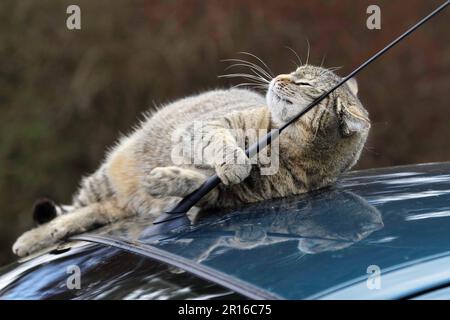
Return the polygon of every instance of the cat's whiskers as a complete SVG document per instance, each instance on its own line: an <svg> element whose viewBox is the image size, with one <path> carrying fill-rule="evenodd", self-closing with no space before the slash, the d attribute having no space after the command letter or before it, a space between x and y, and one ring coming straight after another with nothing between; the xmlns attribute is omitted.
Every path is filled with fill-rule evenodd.
<svg viewBox="0 0 450 320"><path fill-rule="evenodd" d="M262 78L261 77L245 73L233 73L229 74L226 74L217 76L220 78L237 78L241 77L248 80L253 80L257 82L255 83L264 83L268 84L270 82L266 79Z"/></svg>
<svg viewBox="0 0 450 320"><path fill-rule="evenodd" d="M269 72L262 67L250 61L245 60L241 59L233 58L235 59L224 59L220 61L227 62L236 62L244 64L248 67L258 71L259 72L266 78L267 76L267 79L272 79L272 77Z"/></svg>
<svg viewBox="0 0 450 320"><path fill-rule="evenodd" d="M245 67L249 68L252 73L261 78L268 81L272 80L266 75L259 70L254 68L253 66L243 63L236 63L234 64L233 64L224 69L224 71L226 71L232 68L237 67ZM267 77L269 78L266 78Z"/></svg>
<svg viewBox="0 0 450 320"><path fill-rule="evenodd" d="M327 70L335 72L333 71L335 71L339 70L343 68L343 66L335 66L337 67L332 67L326 68Z"/></svg>
<svg viewBox="0 0 450 320"><path fill-rule="evenodd" d="M240 83L232 87L246 86L250 85L252 86L266 88L269 86L265 84L256 83L252 82L247 82L245 83Z"/></svg>
<svg viewBox="0 0 450 320"><path fill-rule="evenodd" d="M262 63L265 68L266 68L268 72L271 77L272 78L276 77L270 68L262 59L255 55L251 53L247 52L240 52L240 54L243 54L248 55L255 58Z"/></svg>
<svg viewBox="0 0 450 320"><path fill-rule="evenodd" d="M379 154L380 156L380 153L376 151L375 150L373 147L368 147L370 146L363 145L363 149L373 154L378 156Z"/></svg>
<svg viewBox="0 0 450 320"><path fill-rule="evenodd" d="M322 68L325 61L326 57L327 54L325 53L322 58L320 66Z"/></svg>
<svg viewBox="0 0 450 320"><path fill-rule="evenodd" d="M302 65L303 65L303 63L300 57L296 51L290 47L288 46L284 47L286 48L292 52L296 57L298 60L300 64L301 65L297 65L296 63L297 67L298 67Z"/></svg>
<svg viewBox="0 0 450 320"><path fill-rule="evenodd" d="M307 57L305 65L308 65L309 61L310 53L310 43L308 39L306 39L308 47L307 53Z"/></svg>
<svg viewBox="0 0 450 320"><path fill-rule="evenodd" d="M266 91L268 87L267 85L252 83L248 83L249 82L245 83L241 83L234 86L231 88L248 87L253 88L257 90Z"/></svg>
<svg viewBox="0 0 450 320"><path fill-rule="evenodd" d="M220 78L236 78L240 77L250 81L233 86L235 88L245 86L257 89L263 90L267 90L269 84L271 80L275 77L272 71L268 65L260 58L253 54L246 52L240 52L240 54L248 55L258 60L262 65L261 66L253 62L241 59L224 59L220 61L229 62L236 62L231 65L227 67L224 71L237 67L245 67L249 69L252 74L246 73L233 73L221 75L217 76Z"/></svg>

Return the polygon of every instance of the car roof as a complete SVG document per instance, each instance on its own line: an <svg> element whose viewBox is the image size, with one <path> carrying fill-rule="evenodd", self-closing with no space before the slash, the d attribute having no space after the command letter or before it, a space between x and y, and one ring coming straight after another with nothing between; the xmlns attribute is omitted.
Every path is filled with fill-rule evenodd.
<svg viewBox="0 0 450 320"><path fill-rule="evenodd" d="M248 205L242 208L207 212L192 218L193 224L186 219L177 219L155 226L149 218L138 218L117 223L91 233L73 237L76 239L106 244L147 256L181 268L252 298L322 299L333 298L396 298L409 297L435 286L441 286L450 279L450 252L450 162L355 171L344 175L335 186L307 194Z"/></svg>

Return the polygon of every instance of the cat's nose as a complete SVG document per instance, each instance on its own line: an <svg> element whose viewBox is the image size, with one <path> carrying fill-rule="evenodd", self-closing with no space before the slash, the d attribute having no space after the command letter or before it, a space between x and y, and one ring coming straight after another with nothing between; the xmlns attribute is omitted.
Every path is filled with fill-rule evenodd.
<svg viewBox="0 0 450 320"><path fill-rule="evenodd" d="M277 82L282 83L287 83L285 84L293 83L294 81L294 77L292 75L288 74L279 74L275 79Z"/></svg>

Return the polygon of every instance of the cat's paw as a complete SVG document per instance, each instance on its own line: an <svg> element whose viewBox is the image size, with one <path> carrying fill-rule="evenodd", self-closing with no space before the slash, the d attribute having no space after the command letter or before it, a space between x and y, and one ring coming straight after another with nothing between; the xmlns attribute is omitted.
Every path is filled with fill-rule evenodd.
<svg viewBox="0 0 450 320"><path fill-rule="evenodd" d="M246 155L244 151L238 149L233 155L233 157L230 157L220 164L216 165L215 169L216 173L222 182L226 185L238 184L248 177L251 171L252 167L250 160Z"/></svg>
<svg viewBox="0 0 450 320"><path fill-rule="evenodd" d="M50 234L51 238L55 241L58 241L63 239L67 237L71 234L70 229L62 225L60 226L53 226L50 230Z"/></svg>
<svg viewBox="0 0 450 320"><path fill-rule="evenodd" d="M180 169L176 168L168 167L157 167L152 170L145 181L145 187L149 194L157 197L162 196L166 196L171 195L171 190L175 188L173 188L173 184L176 183L176 178L180 173Z"/></svg>
<svg viewBox="0 0 450 320"><path fill-rule="evenodd" d="M55 243L55 242L50 235L46 227L38 227L28 231L23 234L17 239L12 248L13 253L20 257L27 256L35 252L51 245Z"/></svg>
<svg viewBox="0 0 450 320"><path fill-rule="evenodd" d="M83 227L86 223L77 216L69 215L65 215L60 217L56 220L51 221L48 225L48 228L50 236L53 240L55 242L61 241L74 234L81 233L87 230L87 228Z"/></svg>

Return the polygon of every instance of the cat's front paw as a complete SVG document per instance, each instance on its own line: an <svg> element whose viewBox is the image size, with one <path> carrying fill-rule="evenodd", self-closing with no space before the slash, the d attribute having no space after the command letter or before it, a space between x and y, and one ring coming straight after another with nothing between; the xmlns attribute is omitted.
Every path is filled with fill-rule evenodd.
<svg viewBox="0 0 450 320"><path fill-rule="evenodd" d="M217 164L215 168L216 173L222 182L226 185L238 184L248 177L251 171L252 167L250 160L242 150L238 150L240 151L234 153L233 157L230 157L221 163Z"/></svg>
<svg viewBox="0 0 450 320"><path fill-rule="evenodd" d="M35 252L51 245L55 243L55 242L50 235L46 227L38 227L28 231L23 234L17 239L12 248L13 253L20 257L27 256Z"/></svg>

